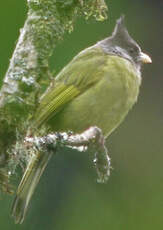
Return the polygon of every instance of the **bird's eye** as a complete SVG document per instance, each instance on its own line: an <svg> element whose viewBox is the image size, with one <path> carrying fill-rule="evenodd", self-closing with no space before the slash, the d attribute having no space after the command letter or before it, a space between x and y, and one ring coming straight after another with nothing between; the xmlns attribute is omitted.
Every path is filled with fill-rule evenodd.
<svg viewBox="0 0 163 230"><path fill-rule="evenodd" d="M129 48L129 53L132 53L130 54L135 53L136 50L133 48Z"/></svg>
<svg viewBox="0 0 163 230"><path fill-rule="evenodd" d="M138 47L134 46L135 47L130 47L128 50L130 54L138 53L139 49Z"/></svg>

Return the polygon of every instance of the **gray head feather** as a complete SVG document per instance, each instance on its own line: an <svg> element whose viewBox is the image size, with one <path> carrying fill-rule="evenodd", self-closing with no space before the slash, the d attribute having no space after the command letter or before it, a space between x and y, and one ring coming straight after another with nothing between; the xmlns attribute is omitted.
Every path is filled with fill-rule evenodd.
<svg viewBox="0 0 163 230"><path fill-rule="evenodd" d="M139 46L132 38L129 34L124 22L124 20L125 18L123 14L117 21L113 32L111 36L101 41L96 44L97 46L101 46L104 51L105 52L109 54L117 55L129 60L130 61L138 68L140 69L141 64L139 61L139 57L141 50Z"/></svg>

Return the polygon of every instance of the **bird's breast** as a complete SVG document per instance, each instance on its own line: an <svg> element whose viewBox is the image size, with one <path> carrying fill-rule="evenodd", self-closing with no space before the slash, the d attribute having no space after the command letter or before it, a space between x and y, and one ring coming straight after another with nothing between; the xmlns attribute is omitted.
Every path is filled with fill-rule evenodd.
<svg viewBox="0 0 163 230"><path fill-rule="evenodd" d="M62 131L71 130L75 132L81 132L90 127L95 125L102 129L105 136L108 136L122 121L134 103L136 102L139 91L140 79L139 74L135 72L134 68L130 62L122 58L118 58L119 60L113 56L113 58L108 60L108 62L104 69L101 73L101 78L99 82L74 99L61 111L53 118L54 129L58 131Z"/></svg>

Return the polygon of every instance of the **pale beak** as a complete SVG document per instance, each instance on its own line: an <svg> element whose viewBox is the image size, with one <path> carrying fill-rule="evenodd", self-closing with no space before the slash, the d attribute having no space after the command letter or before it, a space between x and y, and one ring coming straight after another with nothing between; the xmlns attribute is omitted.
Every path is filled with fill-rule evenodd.
<svg viewBox="0 0 163 230"><path fill-rule="evenodd" d="M152 59L146 54L142 52L141 51L140 55L139 59L140 58L139 60L143 63L152 63Z"/></svg>

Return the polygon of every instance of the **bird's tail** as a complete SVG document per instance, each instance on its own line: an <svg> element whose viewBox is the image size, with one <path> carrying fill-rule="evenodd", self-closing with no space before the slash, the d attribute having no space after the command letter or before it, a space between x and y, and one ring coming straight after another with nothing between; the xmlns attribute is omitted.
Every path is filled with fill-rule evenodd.
<svg viewBox="0 0 163 230"><path fill-rule="evenodd" d="M22 223L26 214L30 200L38 183L43 172L47 164L53 153L52 151L47 152L49 153L38 152L33 156L28 164L21 181L17 190L16 196L13 203L12 207L11 214L14 218L16 223Z"/></svg>

